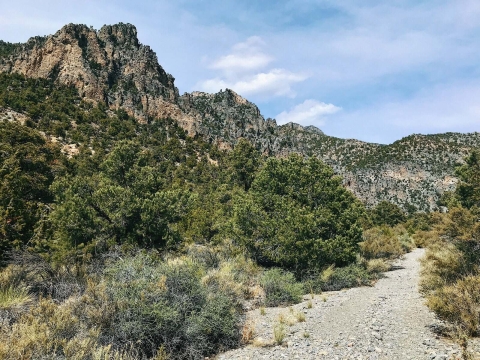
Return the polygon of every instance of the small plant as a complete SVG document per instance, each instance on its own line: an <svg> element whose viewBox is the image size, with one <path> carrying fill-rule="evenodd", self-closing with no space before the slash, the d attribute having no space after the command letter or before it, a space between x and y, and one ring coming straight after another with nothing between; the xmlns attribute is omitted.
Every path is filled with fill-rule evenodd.
<svg viewBox="0 0 480 360"><path fill-rule="evenodd" d="M265 292L265 306L272 306L285 305L293 303L297 303L301 301L304 289L303 288L303 284L296 282L292 273L286 272L280 269L271 269L264 272L264 273L260 280L260 283Z"/></svg>
<svg viewBox="0 0 480 360"><path fill-rule="evenodd" d="M283 324L281 323L277 324L276 324L273 329L274 340L277 345L281 345L283 342L286 335L285 328Z"/></svg>
<svg viewBox="0 0 480 360"><path fill-rule="evenodd" d="M313 304L311 300L307 302L307 308L309 309L313 308Z"/></svg>
<svg viewBox="0 0 480 360"><path fill-rule="evenodd" d="M296 318L298 322L305 322L306 318L304 313L302 312L297 312L296 314Z"/></svg>
<svg viewBox="0 0 480 360"><path fill-rule="evenodd" d="M266 314L266 310L264 306L260 307L260 314L263 316L267 315Z"/></svg>
<svg viewBox="0 0 480 360"><path fill-rule="evenodd" d="M368 260L366 267L367 268L367 272L373 274L377 274L389 271L390 269L390 264L384 259L370 259L372 260Z"/></svg>
<svg viewBox="0 0 480 360"><path fill-rule="evenodd" d="M23 288L18 288L10 286L0 290L0 309L10 309L16 307L20 307L25 305L32 301L32 297L29 295L27 290Z"/></svg>
<svg viewBox="0 0 480 360"><path fill-rule="evenodd" d="M169 360L170 358L170 356L166 351L163 345L157 350L156 356L155 356L154 360Z"/></svg>
<svg viewBox="0 0 480 360"><path fill-rule="evenodd" d="M292 326L296 324L297 322L297 321L296 317L292 315L292 316L287 317L286 322L287 325L291 327Z"/></svg>
<svg viewBox="0 0 480 360"><path fill-rule="evenodd" d="M303 334L303 337L307 339L308 337L309 339L310 335L309 333L305 331Z"/></svg>
<svg viewBox="0 0 480 360"><path fill-rule="evenodd" d="M328 297L325 295L322 296L322 301L325 302L326 302Z"/></svg>
<svg viewBox="0 0 480 360"><path fill-rule="evenodd" d="M247 320L244 324L242 330L242 338L241 340L243 344L247 344L251 342L255 334L255 322L252 320Z"/></svg>

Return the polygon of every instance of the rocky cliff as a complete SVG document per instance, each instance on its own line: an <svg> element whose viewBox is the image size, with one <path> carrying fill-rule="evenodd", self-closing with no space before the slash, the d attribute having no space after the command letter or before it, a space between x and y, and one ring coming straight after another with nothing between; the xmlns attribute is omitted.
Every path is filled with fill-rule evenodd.
<svg viewBox="0 0 480 360"><path fill-rule="evenodd" d="M444 191L454 189L457 180L454 176L454 168L472 147L480 147L480 134L447 134L426 136L413 135L389 145L372 144L354 140L339 139L325 135L322 131L312 126L304 127L291 123L279 127L273 119L264 119L257 106L228 89L212 94L200 92L186 93L180 96L174 84L174 78L160 66L156 55L148 46L140 44L134 25L120 23L112 26L105 26L97 31L84 25L68 24L52 36L31 38L26 44L11 44L0 41L0 72L18 73L35 78L50 78L59 84L74 86L83 99L90 102L103 102L112 110L123 109L139 121L148 123L156 118L170 117L175 120L192 136L202 136L223 149L232 149L239 138L247 138L265 155L284 156L294 152L320 157L334 168L336 172L344 178L345 185L368 204L373 205L382 200L388 200L405 207L411 203L421 210L435 209L437 199Z"/></svg>
<svg viewBox="0 0 480 360"><path fill-rule="evenodd" d="M147 46L140 44L134 25L120 23L112 26L104 26L98 31L83 25L68 24L52 36L31 38L26 44L19 44L0 60L0 72L16 72L31 77L50 78L61 84L74 86L82 97L94 102L103 101L112 109L122 108L139 120L145 122L150 118L161 117L172 117L193 133L194 132L192 120L181 111L177 105L178 91L174 85L174 78L159 65L156 54Z"/></svg>

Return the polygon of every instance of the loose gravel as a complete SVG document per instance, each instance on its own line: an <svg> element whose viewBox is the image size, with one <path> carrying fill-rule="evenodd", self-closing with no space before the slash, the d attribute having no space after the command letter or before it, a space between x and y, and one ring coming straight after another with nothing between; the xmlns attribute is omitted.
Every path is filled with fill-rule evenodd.
<svg viewBox="0 0 480 360"><path fill-rule="evenodd" d="M424 359L437 360L460 359L460 350L453 342L438 336L433 330L441 324L424 304L424 300L418 292L419 273L420 267L419 260L424 254L424 250L416 249L394 264L394 270L390 271L372 287L355 288L343 291L324 293L313 298L309 295L305 297L303 302L288 308L266 308L263 316L260 309L249 312L247 318L255 329L253 341L250 345L218 355L216 359L220 360L235 359L247 360L252 359L373 359L387 359L391 360ZM283 343L278 346L273 340L274 327L280 324L280 317L284 323L285 337ZM305 321L297 321L302 318L303 313Z"/></svg>

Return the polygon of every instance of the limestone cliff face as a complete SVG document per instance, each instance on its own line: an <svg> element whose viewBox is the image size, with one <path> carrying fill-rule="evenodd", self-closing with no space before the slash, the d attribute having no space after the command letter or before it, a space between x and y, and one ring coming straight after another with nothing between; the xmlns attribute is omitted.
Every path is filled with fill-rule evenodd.
<svg viewBox="0 0 480 360"><path fill-rule="evenodd" d="M17 72L33 78L50 78L61 84L74 86L85 100L106 103L112 110L123 109L143 123L152 119L169 117L177 121L191 136L198 135L224 149L232 149L240 137L248 139L265 155L280 156L296 153L320 157L344 178L344 184L369 205L374 205L382 200L392 201L404 207L408 204L414 204L421 210L430 210L436 208L436 201L444 191L454 189L457 180L454 176L455 165L474 147L480 147L480 134L447 134L427 136L413 135L389 145L373 144L351 139L347 140L328 136L313 126L304 127L291 123L279 127L274 119L264 119L257 106L228 89L212 94L200 92L186 93L180 97L174 83L174 78L159 65L156 54L148 47L139 43L136 29L132 24L120 24L103 27L98 31L83 25L68 24L52 36L31 38L26 44L8 44L0 41L0 72ZM5 109L0 112L0 117L21 119L22 114L12 114Z"/></svg>
<svg viewBox="0 0 480 360"><path fill-rule="evenodd" d="M95 102L103 101L112 109L122 108L141 121L147 121L149 117L172 117L193 132L194 123L177 107L178 91L174 85L174 78L165 72L158 62L157 56L149 47L139 43L136 29L133 25L120 23L112 26L104 26L98 31L83 25L68 24L55 34L44 38L36 37L21 46L11 55L0 60L0 71L21 73L29 77L50 78L61 84L75 86L82 97Z"/></svg>

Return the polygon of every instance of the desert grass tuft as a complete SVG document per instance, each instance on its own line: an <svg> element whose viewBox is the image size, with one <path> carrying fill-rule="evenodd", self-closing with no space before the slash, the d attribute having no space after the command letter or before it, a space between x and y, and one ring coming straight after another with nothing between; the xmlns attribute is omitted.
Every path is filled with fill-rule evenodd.
<svg viewBox="0 0 480 360"><path fill-rule="evenodd" d="M286 333L284 324L280 323L279 323L274 326L273 331L274 342L278 345L281 345L285 339Z"/></svg>
<svg viewBox="0 0 480 360"><path fill-rule="evenodd" d="M8 309L21 307L26 305L32 302L32 297L25 288L19 287L9 286L5 288L0 288L0 309Z"/></svg>
<svg viewBox="0 0 480 360"><path fill-rule="evenodd" d="M305 322L306 320L305 314L302 312L297 312L296 314L296 318L298 322Z"/></svg>

